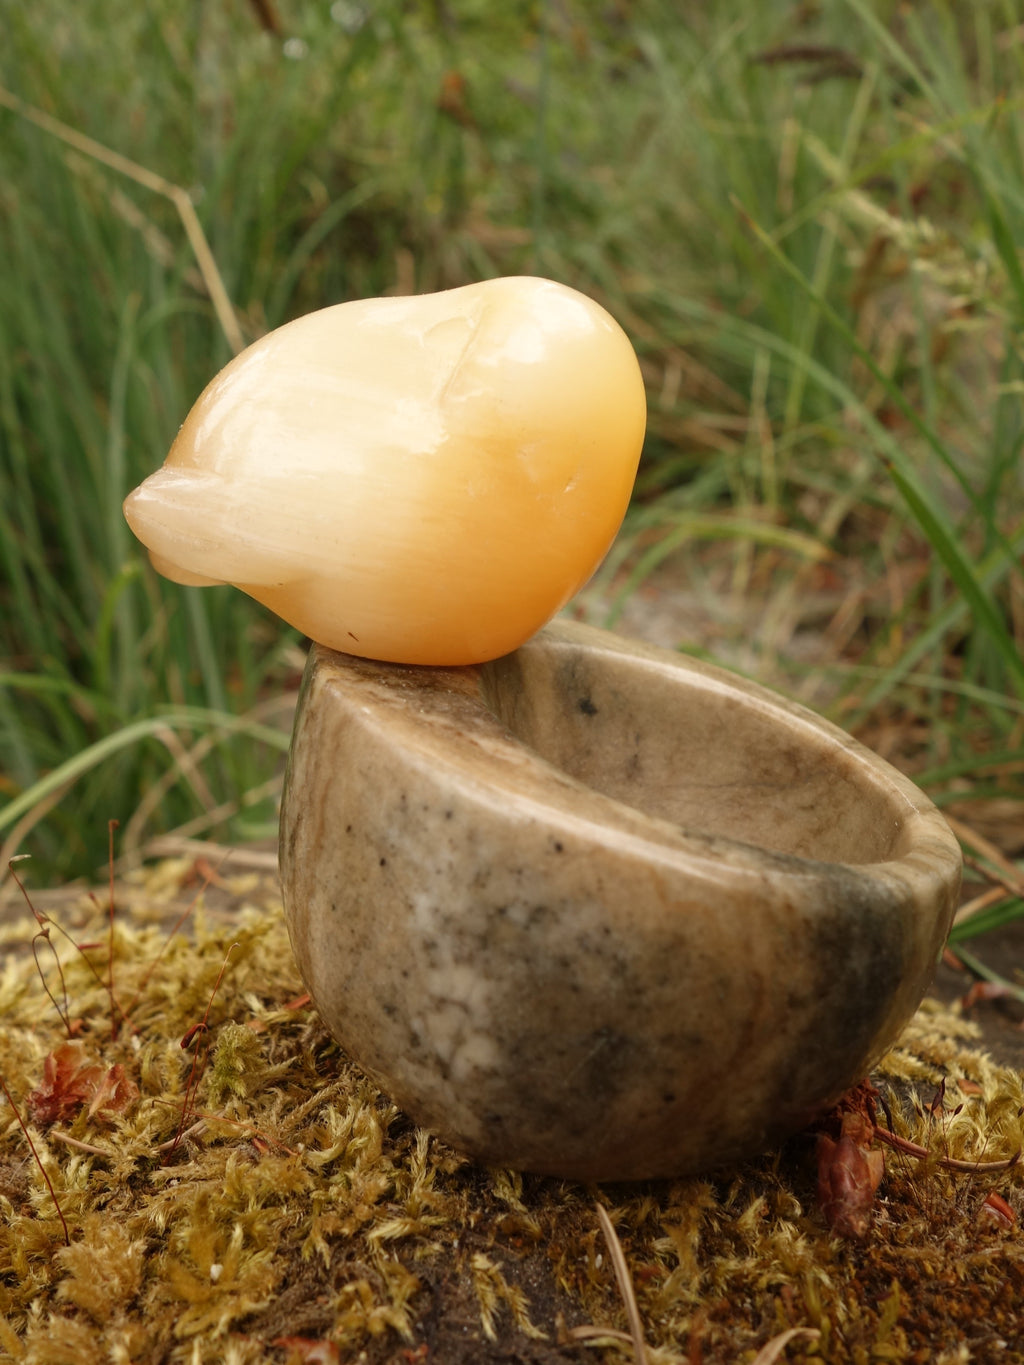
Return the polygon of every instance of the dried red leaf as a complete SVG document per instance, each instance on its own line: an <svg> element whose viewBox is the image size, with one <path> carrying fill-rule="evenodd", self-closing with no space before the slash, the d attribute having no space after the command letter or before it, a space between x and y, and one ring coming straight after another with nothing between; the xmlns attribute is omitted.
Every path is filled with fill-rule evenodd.
<svg viewBox="0 0 1024 1365"><path fill-rule="evenodd" d="M190 1027L180 1041L180 1047L184 1050L188 1050L197 1037L209 1033L209 1026L205 1020L201 1020Z"/></svg>
<svg viewBox="0 0 1024 1365"><path fill-rule="evenodd" d="M836 1140L844 1133L849 1116L856 1116L863 1121L864 1126L860 1131L867 1133L876 1122L879 1091L869 1080L865 1079L844 1093L833 1109L824 1114L814 1125L817 1130L824 1132ZM865 1136L864 1143L871 1142L870 1136Z"/></svg>
<svg viewBox="0 0 1024 1365"><path fill-rule="evenodd" d="M991 1191L986 1197L979 1211L979 1217L984 1219L996 1227L1012 1227L1016 1221L1016 1215L1012 1207L1001 1195Z"/></svg>
<svg viewBox="0 0 1024 1365"><path fill-rule="evenodd" d="M859 1239L866 1235L871 1221L874 1196L884 1173L884 1158L882 1152L870 1146L874 1136L874 1127L863 1114L855 1111L843 1114L841 1134L837 1141L823 1133L819 1135L817 1148L818 1170L817 1190L819 1203L830 1227L841 1236Z"/></svg>
<svg viewBox="0 0 1024 1365"><path fill-rule="evenodd" d="M969 1010L977 1004L1014 996L1016 991L1007 983L988 981L975 981L961 999L961 1005L964 1010Z"/></svg>
<svg viewBox="0 0 1024 1365"><path fill-rule="evenodd" d="M188 889L198 884L201 892L211 885L222 889L229 887L229 882L220 875L219 868L215 868L205 856L200 855L196 857L184 871L179 879L179 889Z"/></svg>
<svg viewBox="0 0 1024 1365"><path fill-rule="evenodd" d="M34 1121L44 1126L73 1118L92 1097L103 1076L103 1067L87 1060L82 1045L74 1042L66 1042L44 1058L42 1084L30 1093L27 1100L28 1112Z"/></svg>
<svg viewBox="0 0 1024 1365"><path fill-rule="evenodd" d="M32 1120L44 1126L72 1119L88 1104L88 1116L122 1114L138 1096L138 1089L125 1073L122 1065L116 1064L105 1070L101 1065L87 1059L81 1044L68 1041L44 1058L42 1084L30 1093L27 1100L27 1107Z"/></svg>
<svg viewBox="0 0 1024 1365"><path fill-rule="evenodd" d="M97 1086L89 1105L88 1112L89 1117L107 1117L125 1113L138 1097L139 1093L137 1086L126 1074L122 1065L118 1063L111 1066L102 1077Z"/></svg>

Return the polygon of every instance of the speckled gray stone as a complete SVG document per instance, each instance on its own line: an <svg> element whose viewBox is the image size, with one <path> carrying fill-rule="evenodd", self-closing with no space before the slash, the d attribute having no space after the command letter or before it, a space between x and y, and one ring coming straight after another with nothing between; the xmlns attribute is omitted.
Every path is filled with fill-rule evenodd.
<svg viewBox="0 0 1024 1365"><path fill-rule="evenodd" d="M581 626L556 622L514 654L482 667L435 669L380 664L312 648L299 705L282 814L281 869L290 934L298 965L324 1020L349 1054L413 1117L480 1161L589 1181L695 1173L755 1152L808 1121L865 1074L898 1034L926 989L954 910L962 867L958 845L932 803L893 768L814 714L720 669Z"/></svg>

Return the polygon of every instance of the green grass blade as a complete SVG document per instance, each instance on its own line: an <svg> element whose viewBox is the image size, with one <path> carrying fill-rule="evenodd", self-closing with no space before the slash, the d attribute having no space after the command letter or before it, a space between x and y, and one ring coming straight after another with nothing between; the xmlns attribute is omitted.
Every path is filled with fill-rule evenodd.
<svg viewBox="0 0 1024 1365"><path fill-rule="evenodd" d="M131 723L108 735L61 764L0 810L0 831L7 829L49 796L74 783L114 755L163 730L213 730L225 736L240 734L285 753L290 743L289 736L283 732L229 713L196 707L175 709Z"/></svg>

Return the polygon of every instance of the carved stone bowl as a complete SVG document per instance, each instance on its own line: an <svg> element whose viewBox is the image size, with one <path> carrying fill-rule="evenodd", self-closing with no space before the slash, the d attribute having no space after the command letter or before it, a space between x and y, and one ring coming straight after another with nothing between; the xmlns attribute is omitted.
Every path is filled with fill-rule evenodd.
<svg viewBox="0 0 1024 1365"><path fill-rule="evenodd" d="M755 1153L809 1121L863 1075L894 1041L927 988L956 904L961 868L959 847L938 811L906 777L817 715L720 668L561 621L507 657L482 666L447 669L382 664L312 648L297 714L281 821L281 871L291 940L300 970L322 1017L343 1047L409 1114L479 1161L584 1180L645 1178L697 1172Z"/></svg>

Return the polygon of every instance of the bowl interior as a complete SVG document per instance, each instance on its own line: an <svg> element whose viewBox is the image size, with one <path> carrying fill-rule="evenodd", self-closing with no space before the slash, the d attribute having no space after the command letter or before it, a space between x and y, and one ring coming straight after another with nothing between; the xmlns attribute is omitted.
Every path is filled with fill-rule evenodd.
<svg viewBox="0 0 1024 1365"><path fill-rule="evenodd" d="M680 657L668 666L639 657L563 645L552 647L540 641L481 668L481 690L488 707L520 742L575 779L616 800L696 832L740 840L768 850L832 862L878 863L900 855L905 825L915 808L882 762L817 717L729 681L729 676Z"/></svg>

